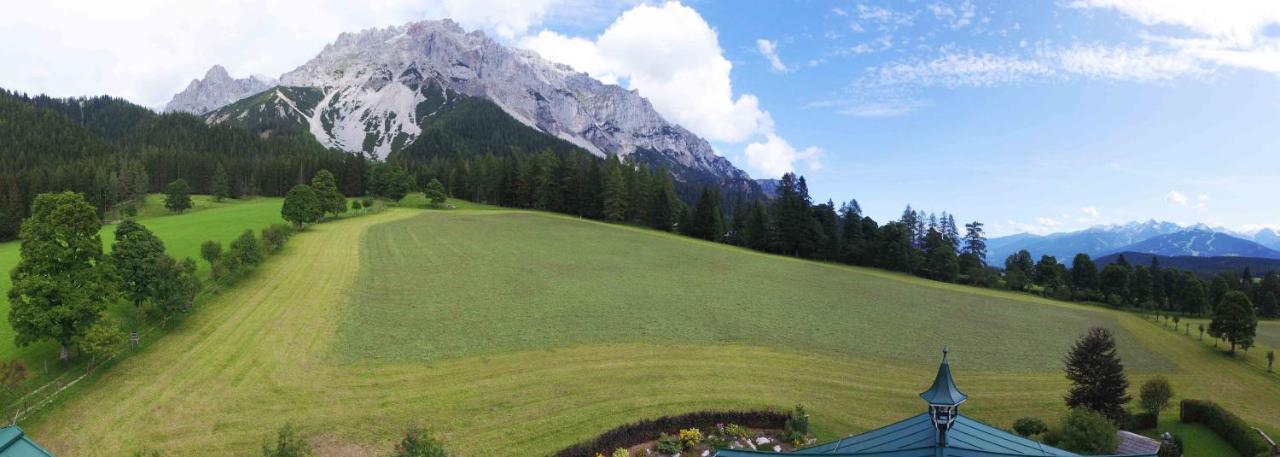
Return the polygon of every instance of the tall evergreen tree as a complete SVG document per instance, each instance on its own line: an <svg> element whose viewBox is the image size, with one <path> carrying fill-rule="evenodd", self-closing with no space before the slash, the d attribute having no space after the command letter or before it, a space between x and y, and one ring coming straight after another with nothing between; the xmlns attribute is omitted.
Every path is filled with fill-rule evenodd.
<svg viewBox="0 0 1280 457"><path fill-rule="evenodd" d="M952 243L946 239L944 235L937 230L930 228L926 234L925 243L924 264L922 270L924 276L931 279L948 282L954 281L958 273L957 257Z"/></svg>
<svg viewBox="0 0 1280 457"><path fill-rule="evenodd" d="M605 219L612 221L622 221L626 219L627 211L626 184L620 169L617 166L609 168L604 180L604 213Z"/></svg>
<svg viewBox="0 0 1280 457"><path fill-rule="evenodd" d="M984 224L978 221L974 221L965 225L966 229L966 233L964 237L964 247L963 252L967 254L971 254L977 257L980 261L982 265L986 266L986 257L987 251L985 234L983 228Z"/></svg>
<svg viewBox="0 0 1280 457"><path fill-rule="evenodd" d="M688 236L709 240L717 240L724 234L724 226L722 213L719 206L719 198L710 188L704 188L698 201L692 211L689 226L683 229Z"/></svg>
<svg viewBox="0 0 1280 457"><path fill-rule="evenodd" d="M1096 265L1087 253L1078 253L1073 260L1071 270L1071 284L1074 289L1082 291L1089 291L1098 289L1098 271Z"/></svg>
<svg viewBox="0 0 1280 457"><path fill-rule="evenodd" d="M1129 384L1124 373L1124 367L1118 355L1114 338L1109 330L1099 327L1091 329L1074 344L1065 361L1065 369L1067 377L1073 384L1065 399L1067 406L1072 408L1083 407L1100 413L1114 422L1125 416L1125 406L1130 400L1127 391Z"/></svg>
<svg viewBox="0 0 1280 457"><path fill-rule="evenodd" d="M230 197L230 188L227 173L221 162L218 162L214 170L210 187L210 192L216 202L220 202L229 197Z"/></svg>

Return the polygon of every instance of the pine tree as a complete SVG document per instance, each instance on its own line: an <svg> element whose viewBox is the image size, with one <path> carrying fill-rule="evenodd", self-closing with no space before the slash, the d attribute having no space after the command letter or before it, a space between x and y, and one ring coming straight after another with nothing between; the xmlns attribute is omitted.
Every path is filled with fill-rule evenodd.
<svg viewBox="0 0 1280 457"><path fill-rule="evenodd" d="M925 239L925 247L923 275L931 279L949 282L954 281L958 273L957 257L953 245L938 231L932 228L927 231Z"/></svg>
<svg viewBox="0 0 1280 457"><path fill-rule="evenodd" d="M1067 377L1073 385L1065 399L1067 406L1072 408L1083 407L1100 413L1114 422L1125 416L1125 406L1130 400L1127 391L1129 384L1124 373L1124 367L1118 355L1114 338L1109 330L1095 326L1077 341L1070 351L1065 361L1065 370Z"/></svg>
<svg viewBox="0 0 1280 457"><path fill-rule="evenodd" d="M1077 290L1086 291L1098 289L1098 271L1096 265L1087 253L1078 253L1072 261L1071 276L1072 286Z"/></svg>
<svg viewBox="0 0 1280 457"><path fill-rule="evenodd" d="M964 237L964 253L974 255L980 260L982 265L986 266L986 257L987 251L985 234L983 228L984 224L975 221L965 225L966 229L966 233Z"/></svg>
<svg viewBox="0 0 1280 457"><path fill-rule="evenodd" d="M221 162L218 162L215 168L210 187L210 191L215 201L220 202L230 196L230 191L227 174Z"/></svg>
<svg viewBox="0 0 1280 457"><path fill-rule="evenodd" d="M622 221L626 219L627 211L626 184L621 172L618 167L610 167L605 177L604 184L604 215L606 220L615 221Z"/></svg>

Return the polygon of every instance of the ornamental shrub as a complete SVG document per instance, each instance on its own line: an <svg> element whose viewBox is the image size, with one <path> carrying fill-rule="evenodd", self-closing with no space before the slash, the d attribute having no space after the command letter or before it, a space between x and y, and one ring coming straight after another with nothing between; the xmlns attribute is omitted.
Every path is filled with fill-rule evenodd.
<svg viewBox="0 0 1280 457"><path fill-rule="evenodd" d="M672 455L681 453L684 449L682 442L679 437L664 433L660 435L654 448L657 451Z"/></svg>
<svg viewBox="0 0 1280 457"><path fill-rule="evenodd" d="M703 438L701 431L697 428L687 428L679 431L680 440L684 447L686 448L695 446L701 443Z"/></svg>

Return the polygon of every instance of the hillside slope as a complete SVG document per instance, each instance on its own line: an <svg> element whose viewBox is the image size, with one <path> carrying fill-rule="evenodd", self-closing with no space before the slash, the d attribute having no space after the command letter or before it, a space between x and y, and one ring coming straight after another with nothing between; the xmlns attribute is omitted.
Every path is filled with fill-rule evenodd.
<svg viewBox="0 0 1280 457"><path fill-rule="evenodd" d="M787 408L800 401L810 404L814 428L823 439L880 426L924 410L915 394L932 380L940 345L951 344L956 381L971 396L965 413L1003 427L1025 414L1049 417L1063 410L1061 397L1068 386L1058 363L1072 339L1090 325L1107 325L1118 332L1122 355L1135 385L1155 372L1167 375L1183 396L1215 399L1256 424L1279 431L1280 383L1193 340L1129 314L923 280L891 273L795 260L644 230L525 211L401 211L312 226L237 288L206 306L161 341L115 367L24 427L62 455L121 455L147 446L169 455L240 455L253 450L285 420L328 449L355 455L382 455L409 422L430 427L458 455L543 455L617 425L645 417L710 408Z"/></svg>

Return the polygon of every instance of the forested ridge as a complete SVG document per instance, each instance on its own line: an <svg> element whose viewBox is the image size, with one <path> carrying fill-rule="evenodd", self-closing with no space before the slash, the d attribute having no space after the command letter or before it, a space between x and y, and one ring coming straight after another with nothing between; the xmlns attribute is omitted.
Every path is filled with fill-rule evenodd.
<svg viewBox="0 0 1280 457"><path fill-rule="evenodd" d="M167 183L180 178L187 180L196 193L210 193L215 171L219 164L225 169L231 195L283 195L292 185L322 169L357 173L351 180L359 182L364 171L363 159L325 148L306 135L282 136L264 138L237 128L206 125L200 117L180 113L160 114L114 97L61 98L30 96L0 89L0 240L13 239L34 198L38 193L67 190L83 193L103 217L114 207L134 200L144 193L161 191Z"/></svg>

